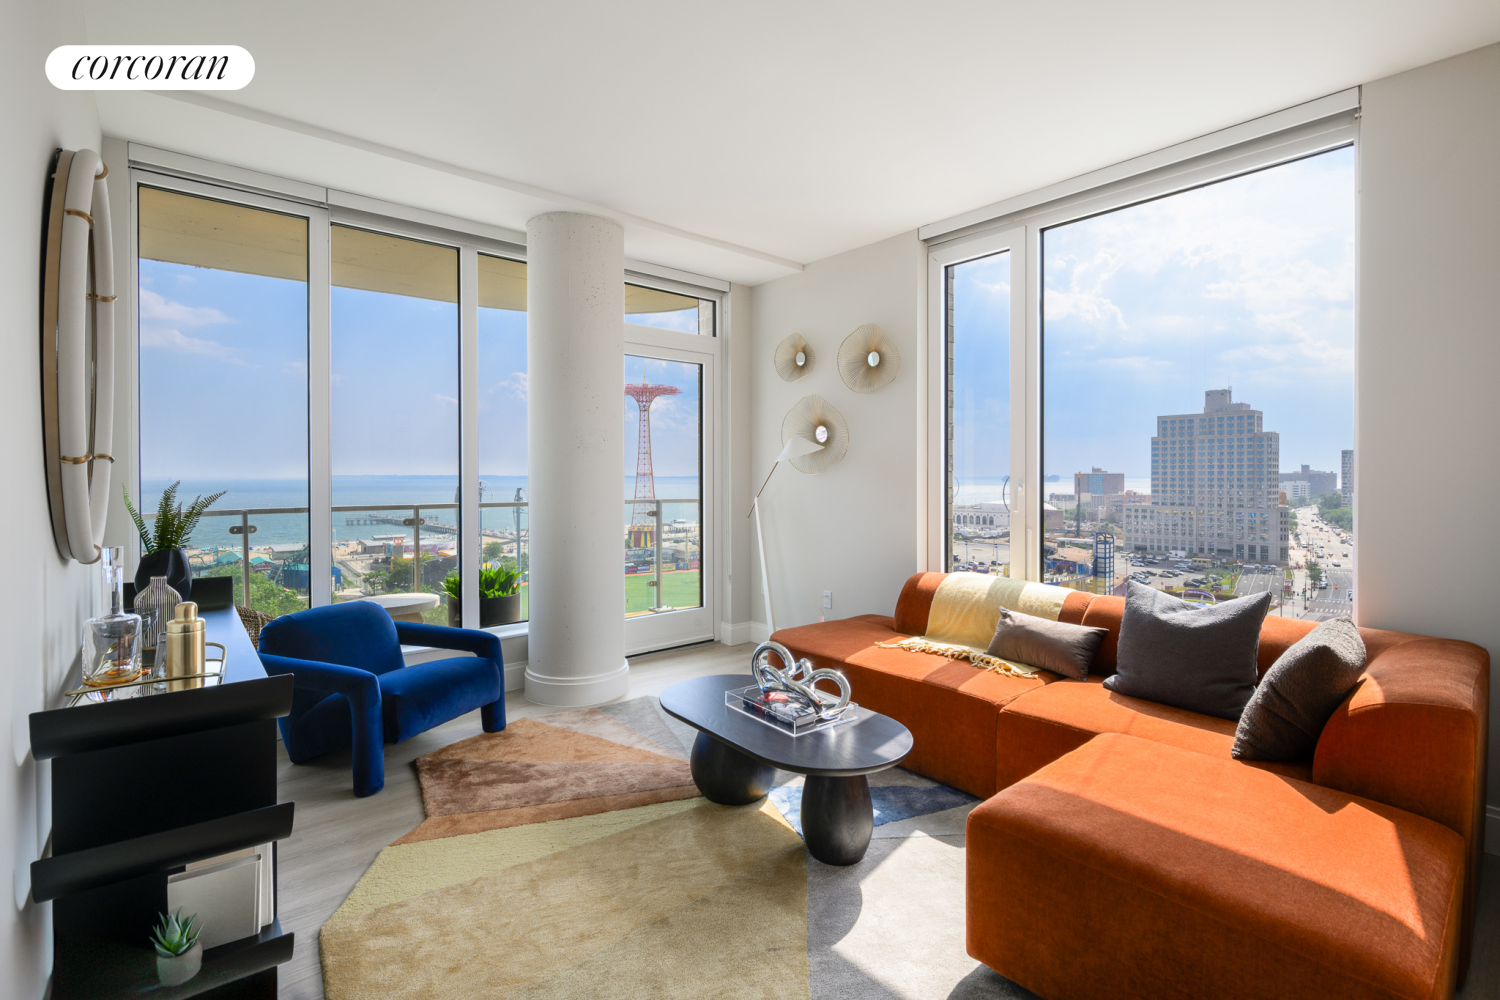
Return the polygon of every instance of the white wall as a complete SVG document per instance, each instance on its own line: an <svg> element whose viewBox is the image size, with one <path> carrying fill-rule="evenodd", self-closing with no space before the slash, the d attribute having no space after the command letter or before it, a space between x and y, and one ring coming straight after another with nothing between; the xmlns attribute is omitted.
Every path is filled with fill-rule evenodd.
<svg viewBox="0 0 1500 1000"><path fill-rule="evenodd" d="M13 883L0 909L0 989L8 997L41 997L51 965L50 906L30 903L29 864L38 857L51 822L45 771L29 755L28 713L58 704L58 694L75 675L81 622L92 612L98 569L61 562L52 540L44 478L39 397L39 275L43 226L42 204L51 155L56 148L99 148L99 127L92 94L58 92L44 79L43 62L52 47L85 40L81 12L70 3L7 4L0 36L0 133L6 139L0 158L0 406L0 453L8 520L0 592L5 637L0 644L0 718L9 724L6 761L0 768L0 850Z"/></svg>
<svg viewBox="0 0 1500 1000"><path fill-rule="evenodd" d="M777 628L868 613L892 614L903 581L920 567L917 532L918 406L919 373L917 335L925 300L926 248L912 232L811 264L803 272L754 287L750 370L751 463L748 495L741 494L727 516L741 519L782 446L780 431L783 416L803 395L817 393L840 410L849 425L851 447L842 462L816 477L800 473L788 463L778 469L762 497L768 566ZM875 322L897 343L903 364L896 381L872 394L856 394L842 383L835 365L839 344L862 323ZM771 367L774 349L784 336L801 333L816 352L815 370L796 383L783 382ZM752 612L755 639L765 637L759 570L756 565ZM832 591L832 609L821 609L821 593Z"/></svg>
<svg viewBox="0 0 1500 1000"><path fill-rule="evenodd" d="M1500 44L1368 84L1363 88L1361 121L1356 455L1357 601L1360 624L1470 640L1500 655L1500 626L1491 568L1500 560L1500 540L1481 511L1459 543L1455 537L1462 520L1421 515L1411 502L1408 477L1414 465L1463 472L1471 497L1490 497L1500 490L1500 394L1495 383L1500 363ZM1489 852L1500 853L1500 743L1492 735L1489 762ZM1491 726L1500 720L1500 686L1491 681Z"/></svg>

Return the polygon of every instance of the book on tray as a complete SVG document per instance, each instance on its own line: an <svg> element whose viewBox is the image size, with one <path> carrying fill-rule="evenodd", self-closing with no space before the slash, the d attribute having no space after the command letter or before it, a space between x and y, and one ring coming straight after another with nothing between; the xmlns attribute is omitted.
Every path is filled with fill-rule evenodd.
<svg viewBox="0 0 1500 1000"><path fill-rule="evenodd" d="M815 706L805 697L794 692L780 691L762 691L756 684L744 688L725 691L726 706L795 736L851 721L857 717L857 705L850 703L837 718L821 719Z"/></svg>

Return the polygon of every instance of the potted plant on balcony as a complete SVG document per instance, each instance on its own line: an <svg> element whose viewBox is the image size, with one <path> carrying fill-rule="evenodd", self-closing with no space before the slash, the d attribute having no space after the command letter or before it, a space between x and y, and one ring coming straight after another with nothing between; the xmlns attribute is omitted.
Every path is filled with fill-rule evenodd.
<svg viewBox="0 0 1500 1000"><path fill-rule="evenodd" d="M156 953L158 977L162 986L171 987L187 982L201 970L202 950L200 940L201 926L197 925L197 914L183 919L180 908L171 914L160 914L160 921L153 931L152 940Z"/></svg>
<svg viewBox="0 0 1500 1000"><path fill-rule="evenodd" d="M520 571L505 567L483 567L479 573L480 611L480 627L488 627L520 621ZM444 579L443 588L448 598L448 624L453 627L460 627L462 622L461 589L461 577L455 571Z"/></svg>
<svg viewBox="0 0 1500 1000"><path fill-rule="evenodd" d="M177 503L180 480L164 490L150 531L131 503L127 488L123 490L125 504L142 541L142 555L134 578L137 592L143 591L153 577L164 576L171 588L177 592L181 600L188 600L191 589L191 569L183 548L204 512L228 491L221 491L206 497L200 496L185 508Z"/></svg>

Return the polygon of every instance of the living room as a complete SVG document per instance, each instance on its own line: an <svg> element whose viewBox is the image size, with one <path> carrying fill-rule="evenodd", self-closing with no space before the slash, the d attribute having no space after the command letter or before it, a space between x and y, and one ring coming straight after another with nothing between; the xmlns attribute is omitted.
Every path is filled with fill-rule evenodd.
<svg viewBox="0 0 1500 1000"><path fill-rule="evenodd" d="M1500 996L1500 761L1488 735L1495 618L1462 580L1496 555L1489 531L1441 512L1495 492L1482 439L1495 422L1500 211L1500 11L1485 3L1279 4L1250 11L1000 5L789 6L259 5L254 14L176 2L69 0L7 9L4 70L5 458L17 509L4 658L15 762L0 791L15 890L0 949L12 996L329 996ZM1078 957L1051 928L1064 918L1104 946ZM1428 489L1429 467L1464 483Z"/></svg>

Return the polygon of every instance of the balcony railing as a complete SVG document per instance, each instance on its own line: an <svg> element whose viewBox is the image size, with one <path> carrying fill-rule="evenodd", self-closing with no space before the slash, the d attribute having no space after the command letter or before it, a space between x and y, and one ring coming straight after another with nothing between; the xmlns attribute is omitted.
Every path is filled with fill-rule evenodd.
<svg viewBox="0 0 1500 1000"><path fill-rule="evenodd" d="M625 546L623 569L627 577L640 577L642 567L649 576L646 601L627 593L626 616L662 613L702 605L702 530L699 498L624 499L628 511L650 508L646 525L626 523L623 539ZM423 534L457 538L460 530L453 513L461 509L458 503L424 503L411 505L389 504L335 505L329 509L331 514L355 515L345 521L385 524L410 531L413 554L412 590L429 591L421 577ZM262 517L310 514L307 506L211 509L203 513L204 518L231 518L228 533L239 538L241 598L249 606L253 568L253 536L259 530L253 519ZM487 540L506 540L513 546L517 567L525 567L529 530L522 518L529 512L529 501L488 501L479 503L481 552ZM664 565L668 560L667 546L680 549L678 561L692 576L675 585L679 593L670 603L664 591ZM508 531L497 527L485 527L484 511L512 509L516 515ZM667 509L675 504L694 510L695 516L690 520L667 518ZM353 575L355 568L345 565L342 572ZM643 558L631 558L631 552L648 554ZM523 609L522 620L529 616L529 609Z"/></svg>

